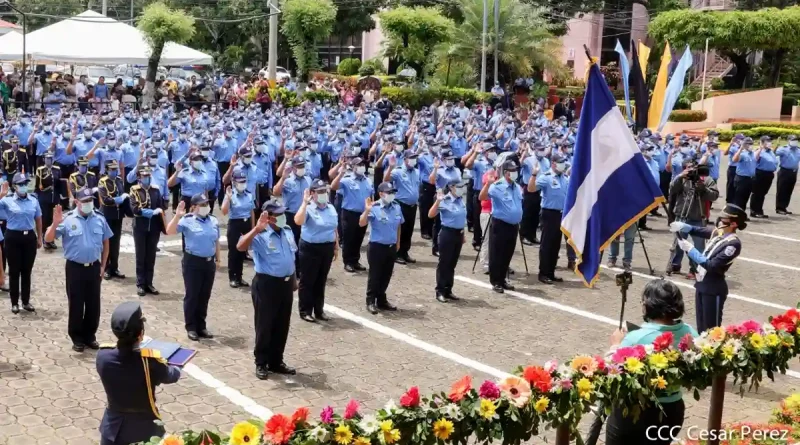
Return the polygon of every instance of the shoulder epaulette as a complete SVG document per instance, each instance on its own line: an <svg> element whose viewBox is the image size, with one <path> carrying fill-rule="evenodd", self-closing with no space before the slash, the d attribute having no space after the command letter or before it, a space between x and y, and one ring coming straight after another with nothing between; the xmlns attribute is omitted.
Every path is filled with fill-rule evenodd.
<svg viewBox="0 0 800 445"><path fill-rule="evenodd" d="M147 358L162 359L162 357L160 351L155 349L145 348L143 348L139 351L141 352L141 356Z"/></svg>
<svg viewBox="0 0 800 445"><path fill-rule="evenodd" d="M136 184L131 187L131 191L135 190L137 191L141 189L142 188L140 184Z"/></svg>
<svg viewBox="0 0 800 445"><path fill-rule="evenodd" d="M88 170L86 174L88 175L95 176L95 174L93 172L89 171Z"/></svg>

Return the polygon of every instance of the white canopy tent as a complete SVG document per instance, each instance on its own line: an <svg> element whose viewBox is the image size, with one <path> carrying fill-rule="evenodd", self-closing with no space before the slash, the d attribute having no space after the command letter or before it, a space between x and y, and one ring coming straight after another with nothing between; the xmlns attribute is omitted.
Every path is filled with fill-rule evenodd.
<svg viewBox="0 0 800 445"><path fill-rule="evenodd" d="M143 34L136 28L89 10L72 18L61 21L28 34L26 51L30 58L40 61L50 61L86 65L101 65L124 64L147 65L150 50ZM208 65L212 63L212 56L182 45L170 42L165 45L160 62L161 65L175 66L182 65ZM15 40L11 33L0 38L0 60L20 60L22 52L22 38L18 34Z"/></svg>

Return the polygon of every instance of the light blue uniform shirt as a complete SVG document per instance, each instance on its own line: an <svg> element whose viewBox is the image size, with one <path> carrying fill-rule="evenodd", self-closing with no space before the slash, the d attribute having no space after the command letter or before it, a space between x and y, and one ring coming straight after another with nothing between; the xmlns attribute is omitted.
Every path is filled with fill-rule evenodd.
<svg viewBox="0 0 800 445"><path fill-rule="evenodd" d="M151 187L157 187L163 199L167 199L169 192L167 185L168 178L166 176L167 172L162 168L157 166L155 167L151 167L151 181L150 183ZM124 177L128 184L134 184L138 181L136 168L132 168L129 173Z"/></svg>
<svg viewBox="0 0 800 445"><path fill-rule="evenodd" d="M282 228L279 232L275 232L271 226L254 238L251 247L253 251L254 267L256 273L264 274L276 277L287 277L292 275L295 271L295 253L297 250L291 230L287 227Z"/></svg>
<svg viewBox="0 0 800 445"><path fill-rule="evenodd" d="M550 161L548 158L544 157L539 158L535 156L529 156L523 161L521 168L522 180L524 185L526 185L530 182L535 166L535 162L539 162L539 174L549 171L551 167Z"/></svg>
<svg viewBox="0 0 800 445"><path fill-rule="evenodd" d="M396 199L401 203L412 206L417 205L419 197L420 173L418 168L409 168L404 164L403 166L393 169L391 173L392 183L397 190Z"/></svg>
<svg viewBox="0 0 800 445"><path fill-rule="evenodd" d="M395 203L390 204L386 207L381 200L378 204L374 204L368 216L370 228L369 242L387 245L393 245L397 243L397 236L398 228L404 221L401 209L399 205Z"/></svg>
<svg viewBox="0 0 800 445"><path fill-rule="evenodd" d="M473 190L480 191L482 187L483 176L487 170L491 169L490 161L481 155L475 160L471 169L473 178Z"/></svg>
<svg viewBox="0 0 800 445"><path fill-rule="evenodd" d="M746 177L754 177L756 169L756 162L754 152L745 150L740 154L739 161L736 168L736 175Z"/></svg>
<svg viewBox="0 0 800 445"><path fill-rule="evenodd" d="M54 162L58 164L65 165L71 165L75 164L76 160L74 153L72 154L67 154L66 149L69 144L70 140L63 137L57 137L56 144L54 156Z"/></svg>
<svg viewBox="0 0 800 445"><path fill-rule="evenodd" d="M113 234L105 218L98 212L94 211L85 218L76 210L68 213L56 230L56 237L63 239L64 258L77 263L88 264L100 260L102 255L103 241L111 238Z"/></svg>
<svg viewBox="0 0 800 445"><path fill-rule="evenodd" d="M18 123L13 127L12 131L18 138L20 142L20 145L24 145L27 146L28 139L33 131L33 126L29 123Z"/></svg>
<svg viewBox="0 0 800 445"><path fill-rule="evenodd" d="M309 155L307 159L306 168L311 170L308 171L312 179L320 178L320 173L322 166L322 156L318 153L312 151Z"/></svg>
<svg viewBox="0 0 800 445"><path fill-rule="evenodd" d="M238 161L235 165L229 168L234 168L245 173L246 177L246 189L251 195L255 196L257 182L259 175L258 169L252 161L249 165L245 165L243 161Z"/></svg>
<svg viewBox="0 0 800 445"><path fill-rule="evenodd" d="M457 198L449 194L448 194L439 205L439 212L442 226L459 230L463 230L466 225L466 206L463 198Z"/></svg>
<svg viewBox="0 0 800 445"><path fill-rule="evenodd" d="M672 180L674 180L677 176L681 174L683 170L683 162L685 158L682 153L678 152L673 155L672 160Z"/></svg>
<svg viewBox="0 0 800 445"><path fill-rule="evenodd" d="M653 158L656 162L658 167L658 171L661 172L666 170L666 161L668 156L668 152L661 146L657 146L654 151Z"/></svg>
<svg viewBox="0 0 800 445"><path fill-rule="evenodd" d="M557 176L552 170L538 176L536 180L536 188L542 191L542 195L541 208L555 210L560 212L563 211L564 206L568 189L569 178L562 174Z"/></svg>
<svg viewBox="0 0 800 445"><path fill-rule="evenodd" d="M179 173L177 179L181 186L181 194L185 197L190 197L205 192L211 188L214 181L209 172L204 169L196 170L193 168L186 168Z"/></svg>
<svg viewBox="0 0 800 445"><path fill-rule="evenodd" d="M435 185L437 189L443 189L452 181L458 181L462 179L462 174L460 170L456 167L445 167L441 166L443 167L439 167L436 173Z"/></svg>
<svg viewBox="0 0 800 445"><path fill-rule="evenodd" d="M171 158L174 164L178 160L184 157L189 150L191 145L188 140L179 140L171 142L168 148L171 153Z"/></svg>
<svg viewBox="0 0 800 445"><path fill-rule="evenodd" d="M467 150L467 142L465 138L454 137L451 140L449 145L452 150L455 157L460 158L464 156Z"/></svg>
<svg viewBox="0 0 800 445"><path fill-rule="evenodd" d="M105 171L105 162L111 160L115 160L119 163L122 159L124 153L118 148L111 148L109 145L105 148L96 150L96 156L100 163L100 170L101 176Z"/></svg>
<svg viewBox="0 0 800 445"><path fill-rule="evenodd" d="M7 221L7 230L27 231L35 229L35 218L41 217L42 213L39 203L36 197L29 193L24 198L20 197L15 193L13 193L0 200L0 210L6 211Z"/></svg>
<svg viewBox="0 0 800 445"><path fill-rule="evenodd" d="M251 216L251 212L255 209L254 195L247 190L241 193L235 190L231 193L230 204L229 219L249 219Z"/></svg>
<svg viewBox="0 0 800 445"><path fill-rule="evenodd" d="M257 184L265 184L271 189L273 185L272 166L272 162L269 155L265 153L256 153L253 157L253 163L256 167L257 176L256 181Z"/></svg>
<svg viewBox="0 0 800 445"><path fill-rule="evenodd" d="M434 162L433 157L431 153L427 151L423 151L418 157L418 168L420 173L420 177L423 178L426 183L430 174L433 169Z"/></svg>
<svg viewBox="0 0 800 445"><path fill-rule="evenodd" d="M300 239L306 242L316 244L334 242L338 223L338 216L336 210L332 205L328 204L320 209L316 203L310 203L306 209L306 219L301 228L301 234Z"/></svg>
<svg viewBox="0 0 800 445"><path fill-rule="evenodd" d="M341 179L339 188L336 193L342 196L342 209L360 213L364 211L366 198L372 196L373 192L373 187L371 181L365 176L358 177L352 172L347 174Z"/></svg>
<svg viewBox="0 0 800 445"><path fill-rule="evenodd" d="M216 244L220 236L220 232L217 219L212 215L202 218L193 214L186 214L178 223L177 231L183 235L185 244L185 251L190 254L195 256L207 258L215 256L216 252Z"/></svg>
<svg viewBox="0 0 800 445"><path fill-rule="evenodd" d="M760 170L768 172L775 172L777 169L777 158L775 154L772 150L768 149L763 149L761 152L756 166L757 170Z"/></svg>
<svg viewBox="0 0 800 445"><path fill-rule="evenodd" d="M728 164L729 168L738 166L738 162L734 162L733 160L734 156L739 149L739 146L736 144L731 144L727 152L729 160Z"/></svg>
<svg viewBox="0 0 800 445"><path fill-rule="evenodd" d="M790 169L788 170L798 171L798 167L800 164L800 148L788 146L784 146L779 148L776 152L776 154L779 159L781 168Z"/></svg>
<svg viewBox="0 0 800 445"><path fill-rule="evenodd" d="M93 148L97 141L93 139L85 139L82 135L80 139L76 139L73 144L73 154L77 160L78 157L86 156L91 149ZM97 156L96 156L89 160L89 167L99 167L99 160Z"/></svg>
<svg viewBox="0 0 800 445"><path fill-rule="evenodd" d="M141 152L142 148L141 144L137 141L135 142L131 141L131 142L126 143L121 147L122 155L122 161L126 168L134 168L141 156Z"/></svg>
<svg viewBox="0 0 800 445"><path fill-rule="evenodd" d="M503 177L489 186L488 193L492 206L492 217L512 225L519 224L522 218L522 190L519 185L513 183L509 184Z"/></svg>
<svg viewBox="0 0 800 445"><path fill-rule="evenodd" d="M645 156L645 162L649 168L655 181L656 181L657 186L660 182L660 175L658 162L653 158L649 159L648 160Z"/></svg>
<svg viewBox="0 0 800 445"><path fill-rule="evenodd" d="M232 156L237 152L238 148L236 145L236 139L232 138L224 138L218 138L214 143L213 148L214 156L214 160L218 162L229 162Z"/></svg>
<svg viewBox="0 0 800 445"><path fill-rule="evenodd" d="M299 209L302 203L304 193L306 189L309 189L312 179L307 173L302 177L297 177L293 172L284 182L282 193L282 198L287 212L296 213Z"/></svg>
<svg viewBox="0 0 800 445"><path fill-rule="evenodd" d="M34 142L36 145L36 152L37 156L42 156L46 152L50 145L52 140L55 136L53 132L47 132L41 131L34 136Z"/></svg>

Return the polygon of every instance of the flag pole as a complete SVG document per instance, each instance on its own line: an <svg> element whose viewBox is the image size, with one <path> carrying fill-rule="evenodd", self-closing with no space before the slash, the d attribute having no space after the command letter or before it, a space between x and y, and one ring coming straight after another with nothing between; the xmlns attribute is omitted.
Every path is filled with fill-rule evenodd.
<svg viewBox="0 0 800 445"><path fill-rule="evenodd" d="M707 64L708 60L708 52L709 40L707 37L705 44L704 62L703 67L702 83L701 94L701 110L705 111L704 110L705 89L706 83Z"/></svg>

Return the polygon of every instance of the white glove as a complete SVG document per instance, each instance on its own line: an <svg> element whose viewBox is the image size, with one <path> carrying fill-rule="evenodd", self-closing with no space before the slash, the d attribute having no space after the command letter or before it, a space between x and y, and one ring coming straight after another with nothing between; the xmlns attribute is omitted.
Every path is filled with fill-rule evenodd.
<svg viewBox="0 0 800 445"><path fill-rule="evenodd" d="M669 228L670 232L675 233L681 232L683 229L684 223L678 222L674 222L670 223Z"/></svg>
<svg viewBox="0 0 800 445"><path fill-rule="evenodd" d="M95 187L91 189L92 193L95 194L98 192L98 188L96 187Z"/></svg>
<svg viewBox="0 0 800 445"><path fill-rule="evenodd" d="M122 193L124 194L120 195L123 199L124 200L129 198L129 194L125 193Z"/></svg>
<svg viewBox="0 0 800 445"><path fill-rule="evenodd" d="M687 239L680 239L678 242L678 246L685 252L689 252L690 250L694 248L694 246L693 242Z"/></svg>
<svg viewBox="0 0 800 445"><path fill-rule="evenodd" d="M153 211L153 215L159 215L164 211L160 208L158 208Z"/></svg>

